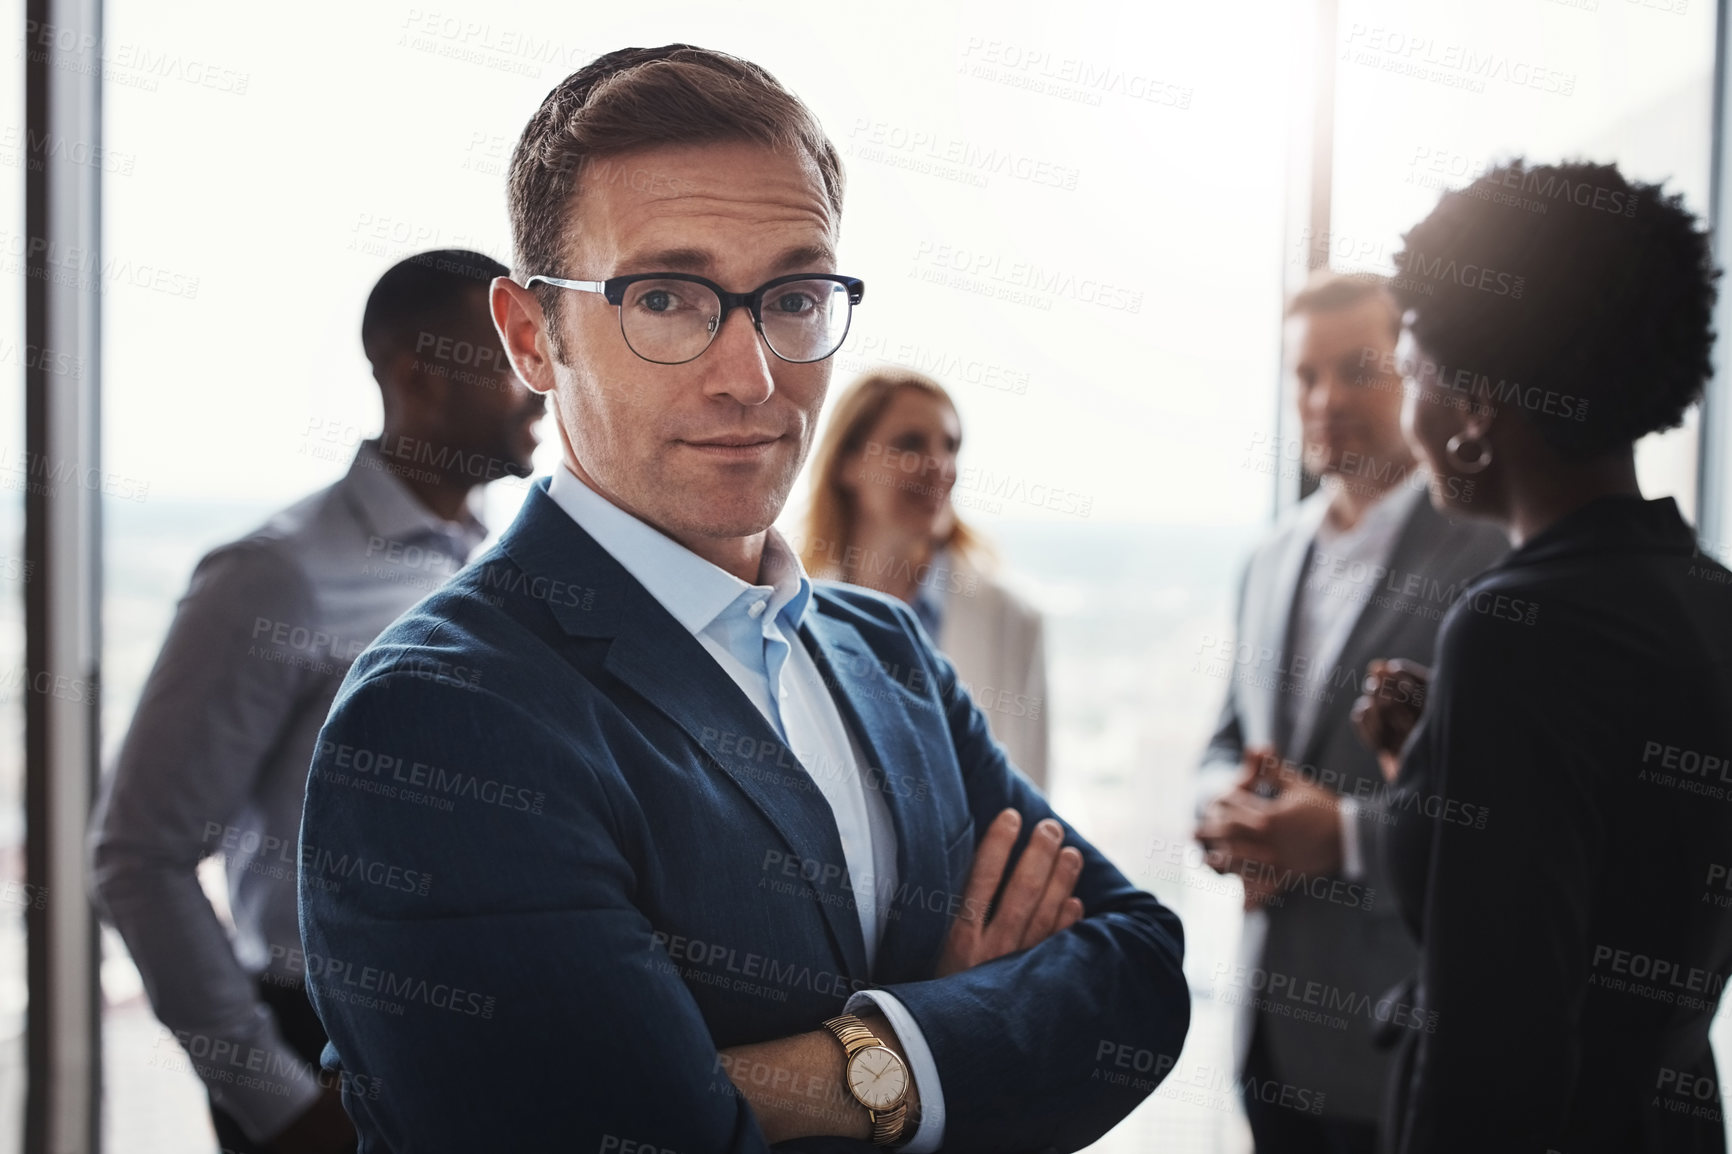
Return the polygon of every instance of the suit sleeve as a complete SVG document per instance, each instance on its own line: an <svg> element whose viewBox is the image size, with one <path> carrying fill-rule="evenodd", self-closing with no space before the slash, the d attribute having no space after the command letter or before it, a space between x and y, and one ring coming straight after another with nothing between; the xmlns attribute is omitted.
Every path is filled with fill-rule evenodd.
<svg viewBox="0 0 1732 1154"><path fill-rule="evenodd" d="M319 1092L311 1069L281 1037L197 878L198 863L223 845L222 832L232 826L309 681L299 666L263 655L252 639L282 623L298 627L312 623L312 598L303 577L274 550L244 542L213 553L201 562L173 620L93 817L90 846L92 897L126 942L158 1019L179 1039L214 1098L255 1141L274 1136L308 1106ZM207 1055L233 1055L228 1063Z"/></svg>
<svg viewBox="0 0 1732 1154"><path fill-rule="evenodd" d="M1591 930L1588 888L1605 839L1604 821L1595 808L1590 768L1561 731L1571 726L1568 692L1556 683L1569 672L1544 668L1535 654L1556 650L1535 637L1536 627L1458 608L1445 631L1420 754L1431 770L1427 784L1401 795L1432 820L1420 976L1426 1010L1397 1146L1403 1154L1543 1149L1554 1141L1574 1093L1580 1050L1578 1024L1588 985ZM1511 977L1517 961L1530 980Z"/></svg>
<svg viewBox="0 0 1732 1154"><path fill-rule="evenodd" d="M344 1070L344 1101L368 1148L423 1151L652 1149L746 1153L768 1149L750 1109L735 1093L697 1006L633 897L640 882L622 843L633 837L635 804L623 786L607 784L528 711L470 681L389 669L346 685L323 732L309 782L302 825L301 918L308 989L332 1040L325 1059ZM307 847L367 862L381 884L315 885Z"/></svg>
<svg viewBox="0 0 1732 1154"><path fill-rule="evenodd" d="M1182 970L1183 936L1178 918L1151 895L1135 888L1100 852L1066 824L1066 841L1084 853L1084 867L1075 890L1086 908L1082 922L1036 946L943 978L886 987L912 1014L934 1056L944 1088L947 1150L1078 1149L1099 1138L1144 1099L1175 1065L1188 1029L1191 999ZM936 685L960 765L972 821L983 831L1003 807L1014 807L1025 817L1017 854L1039 820L1056 816L1043 796L1010 767L947 659L932 651Z"/></svg>

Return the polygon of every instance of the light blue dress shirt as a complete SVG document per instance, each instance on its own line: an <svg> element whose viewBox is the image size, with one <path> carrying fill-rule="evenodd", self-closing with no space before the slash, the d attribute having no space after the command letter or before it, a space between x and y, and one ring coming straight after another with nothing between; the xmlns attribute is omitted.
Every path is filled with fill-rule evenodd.
<svg viewBox="0 0 1732 1154"><path fill-rule="evenodd" d="M874 961L896 885L896 836L890 812L880 791L867 789L860 768L866 760L797 632L811 601L811 584L798 558L777 529L768 532L759 575L768 584L752 585L717 567L597 494L562 464L551 477L550 496L614 558L705 648L784 740L818 786L834 815L855 895L869 967ZM855 993L846 1004L847 1013L875 1003L902 1042L920 1095L922 1122L904 1149L909 1154L929 1154L942 1144L945 1108L936 1065L917 1023L896 998L880 989Z"/></svg>

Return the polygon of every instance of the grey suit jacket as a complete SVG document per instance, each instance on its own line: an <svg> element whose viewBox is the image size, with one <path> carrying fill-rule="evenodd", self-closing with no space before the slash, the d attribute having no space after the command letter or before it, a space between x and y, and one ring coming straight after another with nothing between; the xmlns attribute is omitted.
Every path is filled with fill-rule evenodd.
<svg viewBox="0 0 1732 1154"><path fill-rule="evenodd" d="M1199 798L1213 798L1230 786L1248 746L1271 745L1310 778L1360 802L1359 831L1365 871L1358 880L1298 877L1280 900L1252 919L1267 918L1261 935L1250 918L1243 962L1217 981L1216 994L1238 1007L1240 1063L1253 1028L1260 1028L1274 1075L1292 1089L1284 1100L1319 1103L1323 1116L1376 1121L1389 1057L1372 1042L1379 1021L1402 1018L1409 1010L1384 998L1416 965L1417 953L1395 910L1381 838L1374 835L1386 787L1375 759L1354 732L1349 715L1369 660L1399 657L1429 665L1441 616L1472 577L1499 560L1509 547L1501 532L1486 524L1447 521L1422 495L1398 534L1385 572L1366 584L1356 620L1322 685L1311 721L1286 734L1279 723L1279 696L1293 684L1287 640L1296 597L1327 496L1320 491L1288 512L1250 558L1242 586L1233 652L1220 656L1229 683L1220 722L1203 759ZM1280 1101L1281 1087L1272 1087L1263 1099Z"/></svg>

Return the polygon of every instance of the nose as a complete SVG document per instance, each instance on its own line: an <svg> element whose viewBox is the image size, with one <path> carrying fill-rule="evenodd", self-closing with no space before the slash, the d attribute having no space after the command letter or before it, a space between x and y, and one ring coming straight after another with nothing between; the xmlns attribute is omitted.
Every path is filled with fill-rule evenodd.
<svg viewBox="0 0 1732 1154"><path fill-rule="evenodd" d="M775 385L769 361L772 356L756 330L749 310L740 306L730 311L698 363L703 367L706 396L728 397L743 405L752 406L763 404L775 393Z"/></svg>
<svg viewBox="0 0 1732 1154"><path fill-rule="evenodd" d="M1352 384L1342 378L1341 374L1331 371L1322 374L1304 393L1303 404L1307 411L1319 417L1334 416L1351 403Z"/></svg>

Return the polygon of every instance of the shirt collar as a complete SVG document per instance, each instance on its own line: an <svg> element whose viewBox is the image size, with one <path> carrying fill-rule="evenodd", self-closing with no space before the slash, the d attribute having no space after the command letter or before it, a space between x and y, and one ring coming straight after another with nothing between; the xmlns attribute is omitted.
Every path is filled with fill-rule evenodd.
<svg viewBox="0 0 1732 1154"><path fill-rule="evenodd" d="M626 569L690 634L700 634L751 589L770 590L764 619L784 621L790 630L797 631L811 602L811 583L796 553L776 528L768 529L760 573L762 584L750 584L707 561L642 520L626 512L589 487L563 463L553 471L548 495L582 528Z"/></svg>
<svg viewBox="0 0 1732 1154"><path fill-rule="evenodd" d="M343 483L358 506L371 532L385 539L402 541L433 534L463 549L459 563L486 537L486 528L470 508L466 507L459 521L448 521L440 517L421 502L395 472L396 466L386 460L380 452L378 439L361 442Z"/></svg>

